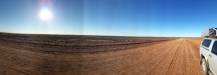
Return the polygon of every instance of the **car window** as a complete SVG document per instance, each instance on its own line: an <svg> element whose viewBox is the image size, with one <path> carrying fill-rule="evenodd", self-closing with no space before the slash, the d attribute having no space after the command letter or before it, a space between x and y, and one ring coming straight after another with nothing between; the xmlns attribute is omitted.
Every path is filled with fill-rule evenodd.
<svg viewBox="0 0 217 75"><path fill-rule="evenodd" d="M204 39L203 43L202 44L203 46L208 47L209 47L209 46L211 42L212 41L208 39Z"/></svg>
<svg viewBox="0 0 217 75"><path fill-rule="evenodd" d="M213 45L212 51L211 52L217 55L217 41L215 41Z"/></svg>

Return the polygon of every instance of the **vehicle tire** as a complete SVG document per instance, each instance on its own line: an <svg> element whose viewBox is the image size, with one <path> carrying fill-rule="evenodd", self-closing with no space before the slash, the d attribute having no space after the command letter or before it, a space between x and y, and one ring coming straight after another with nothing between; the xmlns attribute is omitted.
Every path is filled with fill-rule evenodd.
<svg viewBox="0 0 217 75"><path fill-rule="evenodd" d="M201 62L202 72L203 70L203 75L209 75L208 70L208 68L206 60L203 58L202 58Z"/></svg>

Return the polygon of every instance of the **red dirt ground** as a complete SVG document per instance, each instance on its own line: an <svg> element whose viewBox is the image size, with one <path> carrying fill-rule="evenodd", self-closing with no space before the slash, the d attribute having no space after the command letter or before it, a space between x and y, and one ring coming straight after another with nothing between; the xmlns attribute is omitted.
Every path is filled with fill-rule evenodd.
<svg viewBox="0 0 217 75"><path fill-rule="evenodd" d="M66 43L69 45L56 45L56 43L51 45L45 44L31 43L35 40L29 42L26 39L20 41L26 41L28 42L22 42L15 40L18 38L9 39L12 37L8 37L9 41L4 37L0 37L0 75L201 75L201 69L199 63L199 49L200 39L191 39L187 38L181 39L171 39L162 41L159 37L157 43L155 38L155 41L149 39L149 42L140 39L135 41L135 39L128 39L128 41L122 39L117 42L118 38L112 38L116 41L110 42L104 42L109 40L101 40L102 44L99 42L98 46L89 46L89 44L84 44L76 46L76 44L71 45L70 43ZM98 40L90 40L95 42ZM90 41L85 43L92 43ZM77 50L84 50L82 51L75 51Z"/></svg>

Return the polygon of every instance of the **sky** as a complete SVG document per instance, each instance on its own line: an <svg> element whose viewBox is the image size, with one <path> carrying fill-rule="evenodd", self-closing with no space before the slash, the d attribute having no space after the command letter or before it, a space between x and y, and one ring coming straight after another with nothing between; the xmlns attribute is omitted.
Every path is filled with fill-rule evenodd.
<svg viewBox="0 0 217 75"><path fill-rule="evenodd" d="M124 36L155 36L168 37L172 36L179 37L197 37L201 36L201 33L205 31L211 27L216 27L217 23L217 0L0 0L0 32L22 33L37 34L59 34L82 35L101 35ZM48 9L51 14L52 12L52 19L48 20L44 20L39 17L39 15L44 8Z"/></svg>

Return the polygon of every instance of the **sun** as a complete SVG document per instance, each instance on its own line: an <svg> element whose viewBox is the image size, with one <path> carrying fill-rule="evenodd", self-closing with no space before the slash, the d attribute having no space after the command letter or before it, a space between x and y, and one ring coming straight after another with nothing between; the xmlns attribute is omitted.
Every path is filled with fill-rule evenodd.
<svg viewBox="0 0 217 75"><path fill-rule="evenodd" d="M53 15L52 11L48 10L50 9L42 8L44 9L41 9L38 15L39 17L42 21L49 21L53 19Z"/></svg>

